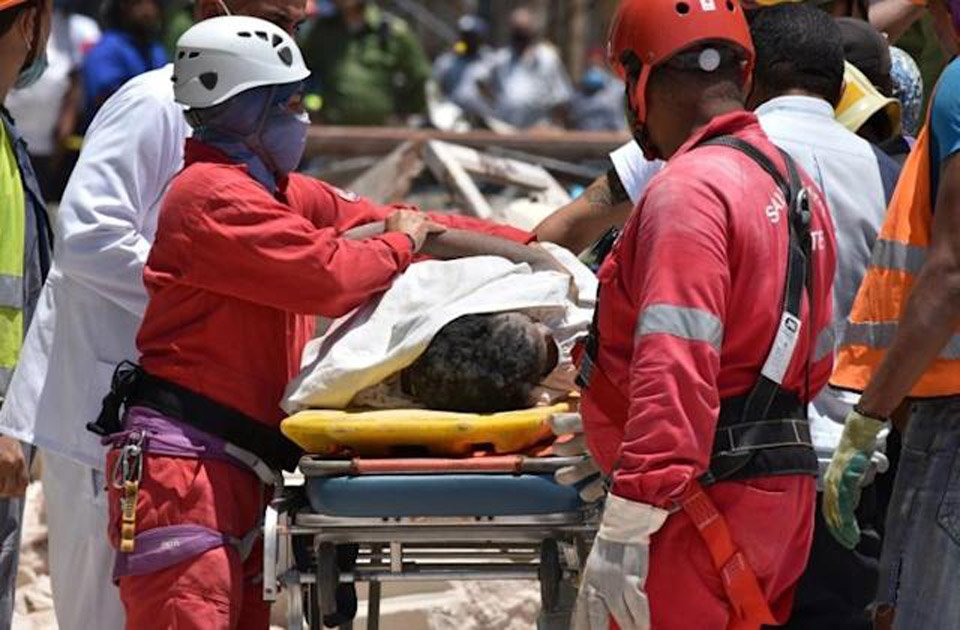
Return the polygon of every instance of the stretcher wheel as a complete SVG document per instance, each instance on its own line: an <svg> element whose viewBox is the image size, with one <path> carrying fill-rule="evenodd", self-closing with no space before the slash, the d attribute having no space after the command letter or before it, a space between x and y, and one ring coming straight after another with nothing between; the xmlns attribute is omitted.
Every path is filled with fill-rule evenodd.
<svg viewBox="0 0 960 630"><path fill-rule="evenodd" d="M555 612L559 604L561 583L563 576L563 571L558 543L555 539L547 539L542 542L540 549L540 562L538 573L541 595L541 603L543 611L550 613Z"/></svg>
<svg viewBox="0 0 960 630"><path fill-rule="evenodd" d="M337 609L336 593L339 582L339 572L336 545L332 543L320 543L317 553L316 582L318 605L321 619L336 613Z"/></svg>

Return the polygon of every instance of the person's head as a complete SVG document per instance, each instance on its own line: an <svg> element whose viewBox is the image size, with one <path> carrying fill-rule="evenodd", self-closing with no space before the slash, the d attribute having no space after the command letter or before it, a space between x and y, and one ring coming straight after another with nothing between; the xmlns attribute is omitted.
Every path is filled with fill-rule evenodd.
<svg viewBox="0 0 960 630"><path fill-rule="evenodd" d="M812 96L825 100L835 107L840 100L843 88L844 68L844 53L840 38L840 29L829 15L812 7L800 4L786 4L761 11L749 25L756 52L756 64L753 76L753 88L747 104L751 109L773 98L789 94Z"/></svg>
<svg viewBox="0 0 960 630"><path fill-rule="evenodd" d="M470 14L462 16L457 22L459 38L455 45L455 49L457 53L463 56L474 56L486 42L488 29L485 21L478 16Z"/></svg>
<svg viewBox="0 0 960 630"><path fill-rule="evenodd" d="M424 354L402 372L402 380L405 390L427 408L474 413L494 413L527 408L533 405L533 390L557 365L557 345L539 324L526 315L518 313L502 313L464 316L444 326L433 339Z"/></svg>
<svg viewBox="0 0 960 630"><path fill-rule="evenodd" d="M648 158L670 158L698 127L706 123L715 116L742 108L754 61L753 46L742 10L736 0L717 0L711 3L682 0L623 0L614 18L608 47L609 61L626 86L628 115L635 138Z"/></svg>
<svg viewBox="0 0 960 630"><path fill-rule="evenodd" d="M157 37L162 27L162 12L158 0L108 0L103 6L103 21L107 27L126 32L141 41L149 41Z"/></svg>
<svg viewBox="0 0 960 630"><path fill-rule="evenodd" d="M524 50L536 41L540 37L543 27L541 18L531 9L527 7L520 7L511 12L509 19L509 26L510 42L512 47L519 52Z"/></svg>
<svg viewBox="0 0 960 630"><path fill-rule="evenodd" d="M842 38L845 59L859 69L867 78L884 96L892 96L891 62L890 47L885 36L868 22L854 18L842 17L836 19Z"/></svg>
<svg viewBox="0 0 960 630"><path fill-rule="evenodd" d="M11 88L24 88L39 79L46 67L46 45L50 30L51 16L53 8L52 0L0 0L0 103Z"/></svg>
<svg viewBox="0 0 960 630"><path fill-rule="evenodd" d="M262 19L272 23L292 36L306 17L306 0L197 0L195 4L195 16L198 21L214 17L231 16L248 16Z"/></svg>
<svg viewBox="0 0 960 630"><path fill-rule="evenodd" d="M852 64L846 61L844 93L836 109L836 120L855 133L875 144L880 144L901 133L901 105L896 99L882 95L863 73Z"/></svg>
<svg viewBox="0 0 960 630"><path fill-rule="evenodd" d="M293 38L274 24L257 18L234 16L205 20L192 27L178 41L174 62L174 93L176 101L188 108L188 118L200 141L241 144L258 157L277 179L296 169L303 154L309 121L303 109L302 99L305 80L311 75Z"/></svg>
<svg viewBox="0 0 960 630"><path fill-rule="evenodd" d="M922 123L922 110L924 86L923 79L919 67L910 55L900 48L890 47L892 65L891 63L892 95L901 103L902 111L902 124L904 132L912 136L916 136Z"/></svg>

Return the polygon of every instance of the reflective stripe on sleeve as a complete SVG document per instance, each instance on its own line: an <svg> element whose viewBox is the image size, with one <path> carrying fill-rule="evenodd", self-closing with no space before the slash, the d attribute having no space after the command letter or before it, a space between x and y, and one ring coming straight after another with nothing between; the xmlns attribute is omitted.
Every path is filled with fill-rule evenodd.
<svg viewBox="0 0 960 630"><path fill-rule="evenodd" d="M898 326L897 322L861 323L848 322L844 335L843 341L844 345L856 345L865 346L876 349L886 350L891 346L895 338ZM939 354L939 358L945 360L960 360L960 335L954 335Z"/></svg>
<svg viewBox="0 0 960 630"><path fill-rule="evenodd" d="M926 248L890 240L878 239L875 244L871 262L872 266L884 269L903 271L915 275L920 273L926 260Z"/></svg>
<svg viewBox="0 0 960 630"><path fill-rule="evenodd" d="M708 343L719 351L723 340L723 322L715 315L705 310L664 304L657 304L647 308L639 316L635 334L637 339L654 334L666 334L693 341L700 341Z"/></svg>

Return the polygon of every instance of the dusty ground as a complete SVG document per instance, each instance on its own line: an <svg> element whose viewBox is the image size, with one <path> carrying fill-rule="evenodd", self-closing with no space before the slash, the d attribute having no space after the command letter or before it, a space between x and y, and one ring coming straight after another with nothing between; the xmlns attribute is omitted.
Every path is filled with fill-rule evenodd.
<svg viewBox="0 0 960 630"><path fill-rule="evenodd" d="M534 620L538 612L539 592L534 582L504 582L496 583L386 584L384 591L381 627L387 630L528 630L535 626ZM13 630L56 630L56 624L47 565L47 533L43 508L42 490L39 482L34 482L28 489L13 626ZM365 629L366 603L361 601L361 611L355 630ZM282 623L283 610L279 608L274 613L275 623Z"/></svg>

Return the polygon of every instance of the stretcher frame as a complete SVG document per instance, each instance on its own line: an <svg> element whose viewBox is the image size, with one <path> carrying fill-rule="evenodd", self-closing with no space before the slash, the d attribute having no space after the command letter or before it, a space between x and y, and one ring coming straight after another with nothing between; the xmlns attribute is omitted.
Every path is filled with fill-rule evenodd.
<svg viewBox="0 0 960 630"><path fill-rule="evenodd" d="M382 583L386 582L486 580L537 580L540 584L542 608L538 624L540 630L568 629L580 573L599 523L599 503L571 512L514 516L413 517L341 517L318 514L306 507L305 486L297 481L288 481L267 509L264 521L264 599L273 602L284 596L287 606L286 628L301 630L305 619L311 629L322 628L322 616L336 609L332 591L338 583L369 583L367 629L379 630ZM339 572L336 563L336 547L347 544L359 545L358 561L353 571ZM300 461L304 476L329 476L336 465L319 468L309 456ZM539 471L566 461L555 457L552 465L534 457L523 465ZM306 566L296 558L296 547L309 553L314 566Z"/></svg>

